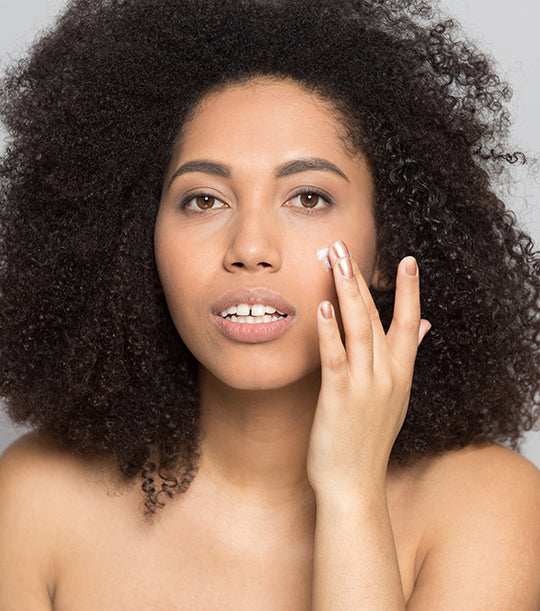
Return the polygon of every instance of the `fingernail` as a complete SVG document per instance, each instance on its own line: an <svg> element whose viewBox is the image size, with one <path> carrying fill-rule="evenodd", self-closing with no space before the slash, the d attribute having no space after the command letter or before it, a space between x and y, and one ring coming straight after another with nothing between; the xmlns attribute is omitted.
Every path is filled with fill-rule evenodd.
<svg viewBox="0 0 540 611"><path fill-rule="evenodd" d="M331 303L327 301L325 301L321 306L321 310L322 314L325 319L329 319L333 318L333 307Z"/></svg>
<svg viewBox="0 0 540 611"><path fill-rule="evenodd" d="M339 270L342 276L346 278L351 279L354 277L354 273L350 257L346 257L339 260L338 265Z"/></svg>
<svg viewBox="0 0 540 611"><path fill-rule="evenodd" d="M431 328L432 326L430 322L424 319L422 319L420 324L418 340L418 345L419 347L421 343L424 338Z"/></svg>
<svg viewBox="0 0 540 611"><path fill-rule="evenodd" d="M342 258L350 256L350 253L347 248L345 244L342 240L338 240L331 245L331 247L337 258Z"/></svg>
<svg viewBox="0 0 540 611"><path fill-rule="evenodd" d="M405 268L406 272L409 276L413 277L417 275L418 269L417 263L415 258L411 256L410 256L405 259Z"/></svg>

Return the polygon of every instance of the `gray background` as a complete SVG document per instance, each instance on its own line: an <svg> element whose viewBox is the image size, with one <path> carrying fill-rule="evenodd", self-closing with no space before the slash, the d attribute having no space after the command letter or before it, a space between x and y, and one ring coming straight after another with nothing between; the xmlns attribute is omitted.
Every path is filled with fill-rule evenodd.
<svg viewBox="0 0 540 611"><path fill-rule="evenodd" d="M538 111L540 94L540 46L537 39L537 27L540 17L540 6L537 0L442 0L441 5L448 15L457 17L470 37L478 41L481 48L496 58L499 65L499 73L510 82L515 92L512 107L514 119L513 140L516 150L521 150L533 157L539 157L540 145L540 119ZM54 17L66 4L65 0L0 0L0 69L12 58L22 54L38 31L50 25ZM519 169L517 173L518 181L506 199L519 216L522 222L540 246L540 183L533 164L527 169ZM540 467L540 432L531 432L526 437L522 449L523 454ZM25 429L12 427L0 411L0 452Z"/></svg>

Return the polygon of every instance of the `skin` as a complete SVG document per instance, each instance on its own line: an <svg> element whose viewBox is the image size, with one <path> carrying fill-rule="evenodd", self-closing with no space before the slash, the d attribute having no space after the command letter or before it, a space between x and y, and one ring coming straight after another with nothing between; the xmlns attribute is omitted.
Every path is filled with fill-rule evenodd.
<svg viewBox="0 0 540 611"><path fill-rule="evenodd" d="M282 503L279 494L302 498L312 490L312 507L315 503L320 514L316 526L314 606L325 609L333 576L322 568L330 534L324 523L326 501L332 516L334 500L358 487L360 481L368 497L385 506L386 471L391 448L405 416L420 328L419 278L416 262L409 257L398 272L394 320L386 338L365 281L371 282L376 256L376 233L373 215L373 185L367 163L360 154L351 155L344 143L339 123L329 117L329 107L291 83L261 81L234 87L207 98L185 130L167 176L155 229L156 261L170 311L179 333L200 364L204 441L201 472L217 486L231 488L231 494L272 495L274 502ZM226 338L215 326L209 313L215 300L229 288L265 286L284 294L296 310L295 324L277 341L247 344ZM378 603L402 601L400 577L387 510L370 545L392 561L379 579L387 593ZM324 158L338 168L339 172L304 171L276 179L277 170L283 163L311 157ZM309 215L296 191L306 185L329 193L334 206L325 203ZM178 169L203 159L227 167L229 178L217 177L201 171L181 173ZM326 273L314 255L319 244L331 244L329 255L334 274ZM342 319L341 331L331 307L326 318L319 307L333 299ZM280 432L281 443L268 445L268 436ZM189 198L199 192L211 197L208 202Z"/></svg>
<svg viewBox="0 0 540 611"><path fill-rule="evenodd" d="M82 461L58 448L39 432L23 437L0 459L0 608L36 611L74 609L312 609L537 609L540 604L540 477L537 470L520 456L494 445L477 445L420 461L403 470L387 464L390 449L405 416L416 350L430 324L420 319L419 274L412 257L401 262L396 276L396 308L390 330L385 336L367 286L377 281L372 182L366 160L346 148L339 123L327 104L292 83L262 80L228 88L205 99L184 131L167 170L155 232L156 261L171 315L182 338L200 363L202 441L200 470L187 492L168 504L152 527L141 522L139 485L125 486L108 460ZM216 330L209 312L212 304L230 288L264 286L279 292L295 306L297 318L284 336L272 342L249 344L231 341ZM285 162L307 156L327 159L346 175L313 170L275 179L275 169ZM331 193L336 206L311 215L302 210L296 190L307 186ZM228 165L229 179L194 171L172 178L185 162L202 159ZM182 214L178 203L199 188L216 198L211 208L195 215ZM331 273L317 258L316 249L330 246ZM333 315L326 319L320 306L332 303Z"/></svg>
<svg viewBox="0 0 540 611"><path fill-rule="evenodd" d="M315 255L318 247L327 246L339 237L348 243L365 277L371 279L374 270L376 234L372 209L373 187L367 164L361 156L353 157L346 151L339 129L325 105L293 85L269 81L247 87L234 87L205 101L186 131L165 179L161 205L155 226L155 249L157 265L171 315L182 338L200 364L202 422L206 435L200 474L210 469L222 487L233 483L245 493L250 490L263 497L270 490L274 501L279 501L280 487L286 495L309 491L306 469L306 453L310 426L320 386L320 365L317 311L320 302L330 299L337 306L334 279ZM222 295L235 287L268 287L285 296L296 310L295 323L283 337L273 342L250 344L233 342L216 329L209 313L212 304ZM313 171L274 179L275 169L285 162L305 158L325 158L345 173L347 180L333 172ZM178 168L193 160L210 160L230 167L231 180L196 172L184 174L169 182ZM184 196L201 188L218 199L212 210L185 215L177 207ZM320 199L311 215L303 208L297 189L307 186L322 190L334 197L336 204L331 208ZM268 121L275 127L267 131Z"/></svg>

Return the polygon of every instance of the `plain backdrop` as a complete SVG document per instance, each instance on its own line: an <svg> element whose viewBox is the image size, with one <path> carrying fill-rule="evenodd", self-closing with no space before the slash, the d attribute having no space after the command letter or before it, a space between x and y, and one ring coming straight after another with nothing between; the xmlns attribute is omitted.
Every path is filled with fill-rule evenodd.
<svg viewBox="0 0 540 611"><path fill-rule="evenodd" d="M540 96L540 50L537 27L540 17L540 3L536 0L442 0L441 6L447 15L455 17L461 22L469 38L476 40L483 50L497 59L500 75L510 83L515 93L512 105L514 121L513 138L514 150L522 150L531 157L540 157L540 119L538 115ZM48 27L66 4L66 0L0 0L0 68L4 67L11 59L20 56L41 29ZM515 185L506 200L516 212L522 223L535 240L536 244L540 244L540 182L534 174L534 164L527 169L518 170L519 183ZM526 437L521 452L540 467L540 432L531 432ZM25 429L12 427L0 410L0 452Z"/></svg>

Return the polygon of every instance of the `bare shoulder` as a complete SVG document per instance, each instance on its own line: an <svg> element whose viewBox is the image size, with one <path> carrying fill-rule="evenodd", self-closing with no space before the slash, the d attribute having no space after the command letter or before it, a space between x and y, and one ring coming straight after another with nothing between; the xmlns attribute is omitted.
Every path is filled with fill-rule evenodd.
<svg viewBox="0 0 540 611"><path fill-rule="evenodd" d="M27 513L28 517L39 508L39 518L42 523L49 517L51 522L59 522L64 525L68 517L76 519L84 509L89 511L108 497L121 495L127 490L133 488L133 482L127 483L121 476L114 462L107 458L85 459L60 447L44 433L35 431L22 436L9 446L0 458L0 487L1 507L8 507L18 502L18 511Z"/></svg>
<svg viewBox="0 0 540 611"><path fill-rule="evenodd" d="M51 440L41 433L35 432L23 436L10 445L0 458L0 574L0 609L8 611L25 608L51 610L59 547L71 525L78 520L97 496L95 490L102 485L104 477L92 464L87 463L56 446Z"/></svg>
<svg viewBox="0 0 540 611"><path fill-rule="evenodd" d="M509 490L514 489L524 495L530 494L532 501L539 492L540 480L540 471L529 461L518 453L496 444L488 443L484 444L474 444L458 450L444 453L426 462L418 471L420 479L425 483L425 489L440 494L466 493L479 501L490 496L485 493L494 494L501 493L506 494Z"/></svg>
<svg viewBox="0 0 540 611"><path fill-rule="evenodd" d="M54 502L55 493L60 490L73 466L63 453L49 440L43 435L37 432L33 432L22 436L10 445L0 457L0 492L1 500L0 507L4 512L16 504L18 512L25 513L32 510L37 502L48 501L44 509Z"/></svg>
<svg viewBox="0 0 540 611"><path fill-rule="evenodd" d="M9 611L22 608L52 609L54 561L54 550L50 547L55 535L52 531L55 520L50 519L56 509L54 490L58 476L62 479L62 470L57 456L36 433L31 433L15 441L0 457L0 538L2 542L0 549L0 607Z"/></svg>
<svg viewBox="0 0 540 611"><path fill-rule="evenodd" d="M415 469L416 486L425 515L426 526L421 547L422 562L410 608L429 606L436 610L451 603L456 608L507 608L540 609L540 483L540 471L526 459L513 451L494 444L481 444L446 453L426 462Z"/></svg>
<svg viewBox="0 0 540 611"><path fill-rule="evenodd" d="M19 489L33 490L35 494L51 494L60 498L63 503L66 499L61 497L63 492L68 496L73 496L73 484L87 483L89 492L95 486L124 487L125 483L112 461L107 458L84 459L77 455L59 447L54 441L43 432L34 431L22 436L10 445L0 457L0 477L4 477Z"/></svg>
<svg viewBox="0 0 540 611"><path fill-rule="evenodd" d="M8 477L14 477L21 474L29 469L44 467L44 460L47 467L51 466L55 458L58 461L64 454L45 434L38 431L34 431L21 436L15 440L4 452L0 458L0 467L2 475Z"/></svg>
<svg viewBox="0 0 540 611"><path fill-rule="evenodd" d="M46 435L38 431L34 431L20 437L7 448L0 458L0 478L3 485L0 489L2 496L7 496L6 485L12 494L28 495L30 499L47 499L50 503L54 503L54 498L61 498L63 492L69 492L72 484L81 478L90 474L93 467L58 446ZM3 502L10 499L1 498Z"/></svg>

